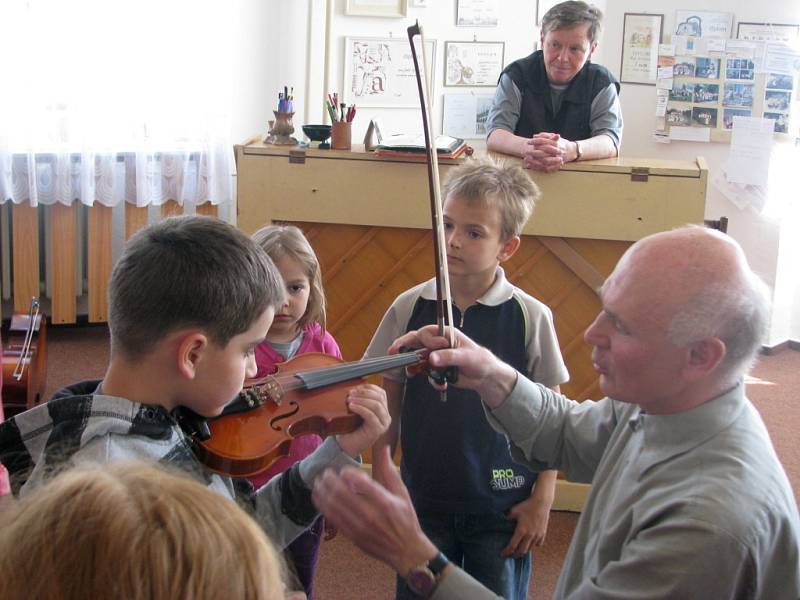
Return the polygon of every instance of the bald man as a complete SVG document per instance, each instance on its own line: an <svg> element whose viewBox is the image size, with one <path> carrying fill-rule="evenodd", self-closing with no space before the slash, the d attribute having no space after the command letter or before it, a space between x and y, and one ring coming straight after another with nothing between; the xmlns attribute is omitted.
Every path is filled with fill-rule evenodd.
<svg viewBox="0 0 800 600"><path fill-rule="evenodd" d="M600 290L602 310L585 334L605 399L577 403L527 379L463 335L454 351L429 328L409 333L392 346L429 347L433 366L456 365L461 370L458 384L479 391L490 424L509 438L514 458L536 470L560 469L570 481L592 483L592 489L576 529L555 593L556 598L700 598L797 599L800 595L800 524L795 499L760 416L745 396L743 379L758 350L768 322L765 288L748 266L740 247L730 238L709 230L692 227L646 237L629 248ZM374 460L383 488L355 469L326 474L316 485L313 496L324 514L364 550L392 565L402 577L429 583L427 597L440 600L496 598L445 559L420 530L404 487L385 453Z"/></svg>

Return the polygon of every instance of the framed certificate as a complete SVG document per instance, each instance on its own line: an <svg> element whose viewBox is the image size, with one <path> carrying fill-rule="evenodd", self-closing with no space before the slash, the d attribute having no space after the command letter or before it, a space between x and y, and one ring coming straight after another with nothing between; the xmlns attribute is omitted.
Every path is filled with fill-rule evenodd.
<svg viewBox="0 0 800 600"><path fill-rule="evenodd" d="M346 0L345 5L345 14L355 16L369 16L380 17L401 18L407 16L407 0Z"/></svg>
<svg viewBox="0 0 800 600"><path fill-rule="evenodd" d="M503 68L504 42L445 42L445 69L444 86L462 86L495 87Z"/></svg>
<svg viewBox="0 0 800 600"><path fill-rule="evenodd" d="M459 27L496 27L498 24L498 0L457 0L457 10L456 25Z"/></svg>
<svg viewBox="0 0 800 600"><path fill-rule="evenodd" d="M656 85L658 62L658 49L661 38L663 25L663 15L657 14L633 13L624 13L623 39L620 76L620 82L647 85Z"/></svg>
<svg viewBox="0 0 800 600"><path fill-rule="evenodd" d="M345 43L344 86L344 101L347 105L355 104L359 107L419 107L419 98L416 77L410 47L407 39L399 38L346 37ZM435 63L435 40L425 39L425 52L429 69L427 81L432 81L432 68Z"/></svg>
<svg viewBox="0 0 800 600"><path fill-rule="evenodd" d="M783 42L790 43L797 39L800 35L800 24L783 24L740 22L737 26L737 39L752 41L760 41Z"/></svg>

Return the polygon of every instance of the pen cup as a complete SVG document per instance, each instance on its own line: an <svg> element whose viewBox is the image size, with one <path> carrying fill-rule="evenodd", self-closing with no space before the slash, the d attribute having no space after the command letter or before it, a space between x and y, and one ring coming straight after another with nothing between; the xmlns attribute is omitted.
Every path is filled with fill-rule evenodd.
<svg viewBox="0 0 800 600"><path fill-rule="evenodd" d="M345 121L337 121L332 124L331 139L331 148L338 150L351 150L352 134L352 123Z"/></svg>

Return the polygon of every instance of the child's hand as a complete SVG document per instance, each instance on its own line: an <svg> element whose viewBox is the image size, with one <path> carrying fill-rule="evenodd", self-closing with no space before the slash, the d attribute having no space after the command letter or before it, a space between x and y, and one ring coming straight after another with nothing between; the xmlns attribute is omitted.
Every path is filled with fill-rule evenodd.
<svg viewBox="0 0 800 600"><path fill-rule="evenodd" d="M347 399L349 409L363 418L363 424L356 430L347 434L341 434L336 437L338 444L344 452L352 457L357 457L365 450L373 445L381 435L385 433L391 421L387 406L386 392L380 387L372 384L364 384L350 390Z"/></svg>
<svg viewBox="0 0 800 600"><path fill-rule="evenodd" d="M550 512L550 504L535 497L531 497L512 507L509 513L509 518L516 520L517 524L513 535L507 546L501 553L502 557L522 558L535 547L541 546L545 540Z"/></svg>

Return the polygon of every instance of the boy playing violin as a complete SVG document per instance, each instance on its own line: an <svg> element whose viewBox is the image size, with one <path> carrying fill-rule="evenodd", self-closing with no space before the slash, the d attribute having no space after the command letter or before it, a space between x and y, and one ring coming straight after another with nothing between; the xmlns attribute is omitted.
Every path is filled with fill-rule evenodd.
<svg viewBox="0 0 800 600"><path fill-rule="evenodd" d="M389 420L384 391L370 384L351 389L347 400L349 408L364 419L357 431L327 439L314 453L254 493L251 485L207 471L193 454L190 442L177 422L176 409L184 407L203 417L215 417L241 390L245 377L256 375L254 350L270 328L276 308L283 302L283 283L271 260L260 247L233 226L208 217L190 216L171 218L145 228L132 237L113 270L109 290L110 363L102 381L78 383L56 394L55 398L0 425L0 460L9 468L14 494L24 494L42 482L56 467L72 464L137 459L177 466L195 475L201 481L227 498L244 498L253 509L254 515L277 545L286 546L319 516L310 499L310 486L323 469L357 463L353 461L387 429Z"/></svg>
<svg viewBox="0 0 800 600"><path fill-rule="evenodd" d="M452 561L504 599L526 600L531 568L531 549L543 543L555 489L556 471L534 472L513 461L504 436L494 431L486 421L481 401L475 392L450 386L447 402L439 402L439 393L430 385L424 372L407 379L403 373L388 373L383 377L392 419L388 432L375 447L374 457L385 444L394 450L400 436L403 455L400 469L425 534ZM521 167L500 167L488 162L471 161L452 172L443 189L443 215L454 322L459 329L534 380L555 389L569 377L559 350L550 309L507 281L500 264L510 259L519 246L521 230L530 217L539 191ZM430 280L400 294L386 313L367 350L366 356L384 355L394 340L407 332L436 322L435 281ZM402 600L419 597L402 578L397 579L397 599Z"/></svg>

